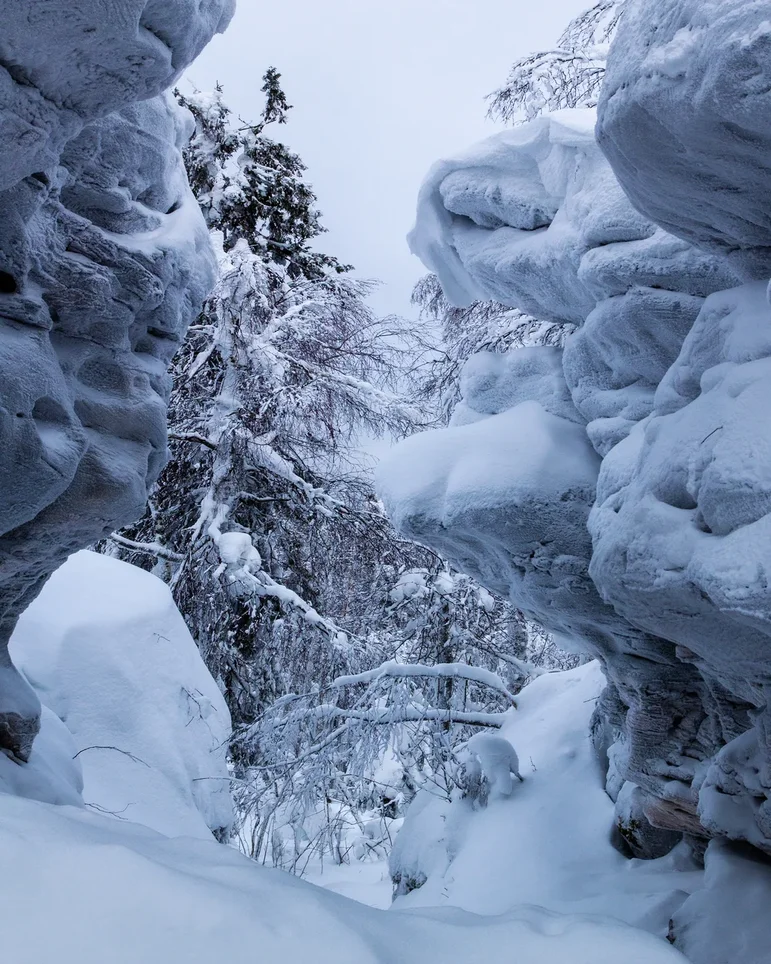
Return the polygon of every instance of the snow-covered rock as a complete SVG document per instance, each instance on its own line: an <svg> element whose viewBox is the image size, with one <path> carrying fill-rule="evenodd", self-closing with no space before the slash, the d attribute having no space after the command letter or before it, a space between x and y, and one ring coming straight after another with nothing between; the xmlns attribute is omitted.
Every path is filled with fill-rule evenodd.
<svg viewBox="0 0 771 964"><path fill-rule="evenodd" d="M38 727L38 701L13 670L5 649L17 618L64 558L141 513L149 487L165 460L166 365L213 279L213 266L205 226L186 180L180 150L189 135L188 121L162 93L231 14L233 0L126 0L120 3L49 1L43 4L9 4L4 7L0 55L0 442L4 455L0 476L0 745L25 760Z"/></svg>
<svg viewBox="0 0 771 964"><path fill-rule="evenodd" d="M449 555L542 623L601 656L611 686L598 704L593 729L622 825L648 821L661 830L688 835L699 853L709 837L744 841L771 854L771 600L767 577L771 511L771 473L766 416L771 400L771 314L767 290L771 264L769 110L771 35L768 5L737 0L629 0L611 56L594 141L589 113L561 112L492 138L464 155L433 167L421 192L411 244L456 304L492 298L538 317L577 325L556 365L483 357L470 362L453 427L401 443L380 470L383 495L397 526ZM565 409L566 388L575 412Z"/></svg>
<svg viewBox="0 0 771 964"><path fill-rule="evenodd" d="M514 786L514 777L522 781L519 758L512 744L503 737L481 732L476 734L467 742L467 750L478 759L482 774L488 785L491 798L511 796Z"/></svg>
<svg viewBox="0 0 771 964"><path fill-rule="evenodd" d="M592 544L586 527L600 462L574 409L571 419L547 410L538 400L523 400L499 414L482 415L478 409L491 406L473 395L466 399L468 409L477 413L477 421L415 435L396 447L379 468L379 488L390 516L399 529L415 540L433 545L490 588L505 595L510 593L522 610L566 636L592 636L603 623L620 623L613 610L602 602L587 574ZM531 357L540 351L553 361L560 353L547 349L530 349ZM544 366L546 384L550 383L554 370ZM475 382L480 382L478 359ZM490 377L498 375L494 364Z"/></svg>
<svg viewBox="0 0 771 964"><path fill-rule="evenodd" d="M563 378L601 456L629 432L632 426L650 412L657 384L676 356L705 296L736 284L739 278L725 261L668 234L640 215L629 202L594 137L595 113L590 110L567 110L494 136L456 158L440 162L430 172L419 195L417 222L410 236L410 247L439 278L447 295L458 305L492 299L530 313L540 320L571 323L582 327L566 342Z"/></svg>
<svg viewBox="0 0 771 964"><path fill-rule="evenodd" d="M55 714L69 733L67 765L82 768L84 804L99 812L118 815L168 835L210 837L210 831L225 831L233 823L229 776L225 761L230 731L230 718L223 696L208 671L165 583L148 572L104 555L85 551L74 554L52 577L18 623L9 647L16 663L42 700L48 714L27 766L8 765L21 773L34 768L37 753L45 753L46 720Z"/></svg>
<svg viewBox="0 0 771 964"><path fill-rule="evenodd" d="M737 270L754 279L771 274L771 206L768 189L768 158L771 147L771 20L766 3L743 0L629 0L613 47L599 107L599 141L629 198L640 211L670 232L706 249L722 252Z"/></svg>
<svg viewBox="0 0 771 964"><path fill-rule="evenodd" d="M595 545L590 571L603 594L631 622L676 643L678 661L693 667L695 684L702 694L703 721L692 720L692 741L700 745L696 758L708 758L754 724L757 761L745 767L730 767L731 779L720 778L729 768L723 751L709 770L694 771L688 781L691 810L700 812L702 825L771 850L771 778L767 737L765 679L771 646L771 599L765 574L771 512L771 472L765 426L757 418L771 403L771 314L764 282L712 296L705 304L677 360L660 384L653 414L606 457L590 525ZM714 807L723 802L707 789L715 785L744 811L741 819L730 819L724 805L717 815Z"/></svg>

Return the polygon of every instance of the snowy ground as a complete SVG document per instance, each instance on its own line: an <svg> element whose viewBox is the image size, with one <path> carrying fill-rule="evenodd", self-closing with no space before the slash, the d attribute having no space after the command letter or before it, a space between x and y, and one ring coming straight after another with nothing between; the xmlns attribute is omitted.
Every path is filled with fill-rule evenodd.
<svg viewBox="0 0 771 964"><path fill-rule="evenodd" d="M0 849L7 872L0 876L0 927L3 933L2 964L187 964L280 962L326 964L480 964L515 958L518 964L662 964L684 960L664 940L619 921L654 914L658 926L676 901L666 865L647 873L621 860L605 844L608 810L585 747L587 707L600 686L596 668L534 684L511 725L526 769L531 755L537 768L512 798L459 821L465 830L449 873L443 868L420 890L385 912L391 888L380 863L326 869L309 883L259 865L207 836L203 824L220 824L224 813L216 781L199 780L199 775L218 775L222 751L202 721L222 714L192 708L184 689L220 705L184 625L174 619L166 589L152 577L113 560L82 553L74 556L33 606L14 645L15 654L65 721L48 712L46 732L26 769L0 758ZM101 733L122 752L76 752ZM115 809L127 792L140 824ZM152 706L157 746L141 722ZM83 806L80 763L84 763L88 807ZM154 662L161 658L159 686L152 686ZM189 744L190 731L198 732L198 749ZM180 660L176 684L171 659Z"/></svg>
<svg viewBox="0 0 771 964"><path fill-rule="evenodd" d="M603 780L589 740L589 719L604 682L598 663L591 663L571 671L540 676L519 695L519 706L502 732L519 754L524 783L516 784L510 799L492 799L486 809L473 811L462 801L449 806L437 800L428 804L444 848L432 856L434 863L425 886L396 901L398 907L456 906L479 914L504 914L520 904L535 904L557 913L607 915L666 937L670 919L690 893L702 886L703 875L680 850L658 861L627 860L610 845L610 832L613 822L613 805L603 790ZM422 824L425 835L430 819L424 815Z"/></svg>
<svg viewBox="0 0 771 964"><path fill-rule="evenodd" d="M304 878L309 882L335 893L378 909L386 910L391 907L393 890L387 859L377 861L357 862L341 865L327 864L322 868L307 872Z"/></svg>

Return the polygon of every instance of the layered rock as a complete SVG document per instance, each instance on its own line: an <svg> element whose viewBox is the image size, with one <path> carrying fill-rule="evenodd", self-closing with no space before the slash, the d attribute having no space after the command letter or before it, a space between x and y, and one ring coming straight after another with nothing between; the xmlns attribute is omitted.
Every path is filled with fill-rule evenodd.
<svg viewBox="0 0 771 964"><path fill-rule="evenodd" d="M545 319L578 325L559 360L550 348L535 367L531 358L471 362L458 425L402 444L382 470L381 491L402 530L442 550L553 631L602 657L610 686L596 713L594 741L608 762L608 792L620 796L619 827L635 825L634 852L655 855L680 832L693 838L728 837L771 852L771 722L767 711L771 654L771 597L767 569L771 483L765 415L771 400L771 316L766 293L771 235L764 199L770 180L766 100L771 86L771 31L761 5L727 0L630 0L611 58L597 129L605 160L591 132L592 115L563 112L491 139L467 154L435 166L422 189L412 245L456 304L492 298ZM643 818L668 834L637 831Z"/></svg>
<svg viewBox="0 0 771 964"><path fill-rule="evenodd" d="M652 410L655 388L675 358L707 295L736 284L741 280L724 258L717 257L667 233L639 214L628 200L596 143L592 110L563 111L492 137L461 156L435 165L420 192L417 224L410 237L411 248L439 278L446 293L458 306L489 299L524 310L539 319L581 326L565 347L564 374L574 402L599 453L603 455Z"/></svg>
<svg viewBox="0 0 771 964"><path fill-rule="evenodd" d="M65 557L138 516L166 456L167 365L213 279L213 267L205 227L187 183L180 151L189 133L186 119L162 93L232 13L232 0L132 0L108 6L98 3L46 2L10 5L5 11L0 51L0 439L4 453L0 482L0 748L26 759L38 726L38 700L10 663L6 645L19 615Z"/></svg>

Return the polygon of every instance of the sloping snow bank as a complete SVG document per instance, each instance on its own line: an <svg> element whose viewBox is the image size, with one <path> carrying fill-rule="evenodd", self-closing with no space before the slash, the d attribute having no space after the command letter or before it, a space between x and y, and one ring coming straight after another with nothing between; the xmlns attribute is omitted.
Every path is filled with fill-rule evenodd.
<svg viewBox="0 0 771 964"><path fill-rule="evenodd" d="M224 699L204 664L166 585L153 575L115 559L84 550L73 555L51 578L40 595L21 618L11 641L12 657L49 709L31 761L52 758L43 742L49 730L64 740L53 714L65 723L71 736L84 779L83 800L93 808L113 813L170 835L210 837L210 831L229 826L232 821L228 774L224 763L231 720ZM48 795L42 798L55 803L76 801ZM61 770L64 753L48 769Z"/></svg>
<svg viewBox="0 0 771 964"><path fill-rule="evenodd" d="M500 732L518 752L524 783L517 783L510 798L492 798L485 809L476 810L464 799L451 804L443 822L451 829L445 838L445 858L419 890L397 899L397 906L458 906L475 913L502 914L523 903L536 904L554 912L608 915L666 937L670 918L691 892L701 887L703 874L679 852L657 861L628 861L611 845L610 832L614 819L614 805L604 790L604 778L590 740L590 719L605 682L598 662L564 673L550 673L537 678L518 695L518 707ZM435 813L434 832L446 804L434 797L429 806ZM426 805L420 812L424 838L427 833ZM409 812L404 827L409 832Z"/></svg>
<svg viewBox="0 0 771 964"><path fill-rule="evenodd" d="M771 959L771 930L767 910L771 896L771 865L756 852L722 841L712 841L707 849L705 871L698 869L684 844L659 860L626 860L611 846L609 829L613 821L613 805L603 789L604 779L590 740L590 718L605 683L598 662L564 673L547 674L536 679L518 695L518 708L501 731L518 752L524 783L516 783L511 798L492 798L486 808L476 810L466 799L446 803L428 793L418 797L407 815L392 855L392 872L426 880L422 887L396 899L395 908L457 907L478 914L505 915L524 904L535 905L554 913L596 915L622 921L663 938L669 936L694 964L764 964ZM629 946L619 961L646 961Z"/></svg>

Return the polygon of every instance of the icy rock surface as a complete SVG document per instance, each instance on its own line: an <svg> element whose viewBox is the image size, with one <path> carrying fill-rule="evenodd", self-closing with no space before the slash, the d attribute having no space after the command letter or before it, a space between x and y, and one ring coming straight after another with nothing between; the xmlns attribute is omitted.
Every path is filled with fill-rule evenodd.
<svg viewBox="0 0 771 964"><path fill-rule="evenodd" d="M180 149L188 135L187 120L162 93L232 14L232 0L126 0L122 3L48 1L4 5L0 57L0 444L4 453L0 490L0 746L26 760L38 728L39 702L15 671L7 655L7 643L17 619L55 568L70 554L137 516L145 503L147 490L165 460L166 366L212 279L213 265L203 222L186 180Z"/></svg>
<svg viewBox="0 0 771 964"><path fill-rule="evenodd" d="M543 318L577 324L561 355L547 348L537 366L529 356L471 360L463 381L464 398L450 428L402 442L381 469L381 491L401 530L443 551L549 628L602 658L609 684L598 704L592 730L622 822L653 825L635 837L635 852L654 857L665 846L666 832L686 835L699 853L708 838L734 839L771 854L771 611L767 549L771 535L771 471L766 414L771 406L771 311L767 297L771 232L764 206L770 181L766 102L771 41L767 4L712 0L631 1L610 61L597 129L606 162L592 137L590 117L566 111L494 138L431 171L422 190L411 244L457 304L490 297Z"/></svg>

